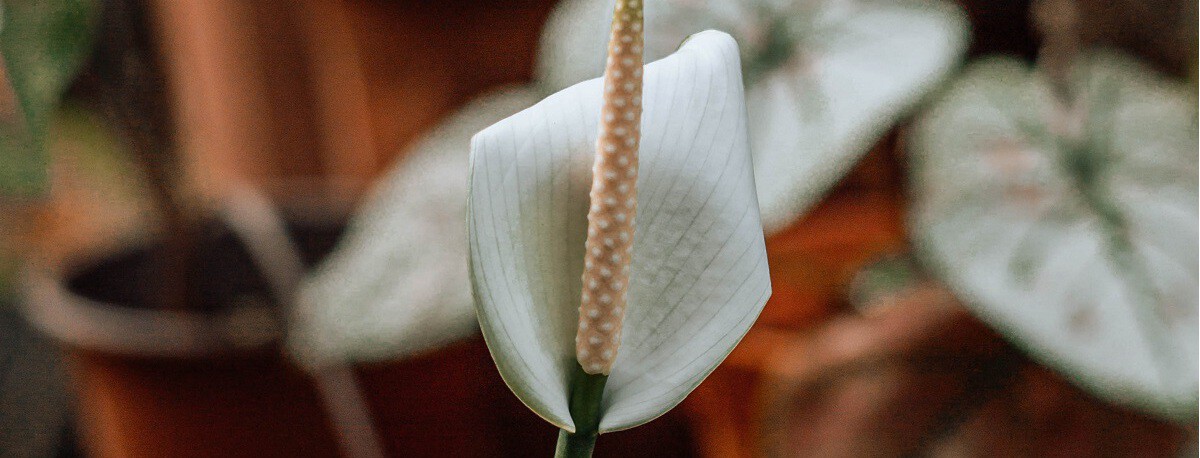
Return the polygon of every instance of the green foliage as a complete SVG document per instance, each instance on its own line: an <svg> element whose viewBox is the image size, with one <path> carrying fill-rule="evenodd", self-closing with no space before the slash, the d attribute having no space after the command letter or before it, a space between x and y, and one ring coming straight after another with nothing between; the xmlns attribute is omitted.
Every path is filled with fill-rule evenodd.
<svg viewBox="0 0 1200 458"><path fill-rule="evenodd" d="M857 273L850 286L849 296L852 304L860 311L865 312L878 303L917 285L924 280L923 273L918 266L916 260L908 256L898 255L881 258L875 261L865 267Z"/></svg>
<svg viewBox="0 0 1200 458"><path fill-rule="evenodd" d="M46 188L47 168L46 140L53 111L88 56L99 9L94 0L4 0L1 5L0 46L8 85L16 99L16 108L0 115L0 196L32 196Z"/></svg>
<svg viewBox="0 0 1200 458"><path fill-rule="evenodd" d="M63 162L69 172L65 175L69 184L63 188L79 189L84 189L96 196L103 196L103 202L90 202L103 206L104 221L97 226L111 234L127 233L149 206L145 199L146 186L130 156L117 139L115 132L107 126L98 112L67 100L48 114L55 135L47 139L45 148L49 164ZM0 303L15 298L16 276L23 262L37 247L28 244L29 231L34 229L30 216L36 213L34 209L17 202L8 203L0 201ZM72 194L68 189L62 194Z"/></svg>

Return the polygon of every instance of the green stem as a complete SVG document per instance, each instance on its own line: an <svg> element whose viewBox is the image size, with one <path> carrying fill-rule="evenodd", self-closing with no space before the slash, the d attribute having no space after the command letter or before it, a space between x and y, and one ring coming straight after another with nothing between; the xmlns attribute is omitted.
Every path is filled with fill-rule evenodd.
<svg viewBox="0 0 1200 458"><path fill-rule="evenodd" d="M599 374L588 374L577 364L571 387L569 409L576 428L574 434L560 429L556 447L555 458L562 458L591 457L598 435L602 395L607 379L607 375Z"/></svg>
<svg viewBox="0 0 1200 458"><path fill-rule="evenodd" d="M565 430L560 430L556 446L555 457L560 458L591 457L595 444L597 436L593 435L587 436L569 433Z"/></svg>

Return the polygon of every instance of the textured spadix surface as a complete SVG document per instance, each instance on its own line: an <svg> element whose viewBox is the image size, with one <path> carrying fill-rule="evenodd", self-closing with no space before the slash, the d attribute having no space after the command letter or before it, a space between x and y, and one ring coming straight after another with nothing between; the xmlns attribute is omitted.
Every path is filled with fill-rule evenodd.
<svg viewBox="0 0 1200 458"><path fill-rule="evenodd" d="M976 64L921 121L913 136L915 210L913 226L923 252L960 296L986 320L1040 359L1110 400L1178 418L1195 419L1197 387L1197 132L1194 95L1128 59L1110 55L1095 55L1083 61L1071 87L1080 94L1080 109L1056 116L1048 82L1018 61L995 59ZM1071 148L1061 132L1079 131L1082 148Z"/></svg>
<svg viewBox="0 0 1200 458"><path fill-rule="evenodd" d="M792 223L816 202L869 148L956 65L967 44L967 20L957 8L942 1L706 0L664 0L645 3L645 52L647 61L670 54L687 35L710 28L729 31L739 41L746 77L749 129L764 225L769 233ZM614 0L564 0L549 20L543 39L538 78L552 90L600 75L604 68L604 45Z"/></svg>
<svg viewBox="0 0 1200 458"><path fill-rule="evenodd" d="M289 337L291 350L306 364L314 366L343 361L372 361L400 358L432 349L477 332L467 265L467 244L465 224L470 139L477 131L541 99L531 89L511 87L470 102L415 145L382 180L359 209L334 253L303 282Z"/></svg>
<svg viewBox="0 0 1200 458"><path fill-rule="evenodd" d="M692 37L676 53L645 67L637 217L622 343L604 392L600 430L604 432L637 426L660 415L681 401L732 349L754 321L771 292L747 138L747 126L737 46L728 34L708 30ZM574 85L479 133L473 140L468 218L472 275L480 325L502 376L518 397L542 417L564 429L575 430L568 409L568 382L576 364L574 339L578 321L592 164L601 112L602 81L596 79Z"/></svg>

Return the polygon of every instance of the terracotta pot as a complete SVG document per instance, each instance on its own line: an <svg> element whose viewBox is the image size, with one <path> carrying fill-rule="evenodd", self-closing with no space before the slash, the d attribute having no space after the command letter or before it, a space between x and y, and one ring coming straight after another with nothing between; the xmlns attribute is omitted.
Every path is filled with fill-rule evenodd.
<svg viewBox="0 0 1200 458"><path fill-rule="evenodd" d="M26 274L26 315L34 325L63 344L78 397L80 429L85 448L94 456L335 456L337 444L327 424L315 391L304 375L284 359L277 345L283 330L265 284L232 234L219 225L210 225L203 231L195 264L188 274L193 286L186 311L149 308L157 280L150 245L128 248L66 270L69 274L59 277L41 271ZM338 232L337 224L296 224L293 228L310 261L328 251Z"/></svg>
<svg viewBox="0 0 1200 458"><path fill-rule="evenodd" d="M61 276L32 272L26 276L26 314L35 325L60 343L65 350L77 396L83 449L96 457L279 456L338 456L338 439L312 377L295 366L279 347L283 331L274 302L247 252L226 228L214 224L205 229L191 274L195 291L186 310L149 309L156 279L150 245L128 248L79 265ZM355 373L366 399L367 413L381 437L387 456L517 457L552 453L557 431L521 405L500 378L481 338L477 337L418 357L358 368ZM636 456L652 445L657 456L693 456L692 440L684 418L676 413L634 430L602 437L597 456ZM292 223L293 236L310 264L329 251L340 229L336 223Z"/></svg>
<svg viewBox="0 0 1200 458"><path fill-rule="evenodd" d="M281 198L294 181L319 180L332 191L355 198L414 141L465 102L496 87L530 82L542 24L557 0L461 1L423 2L367 0L302 0L291 2L212 0L200 2L149 0L178 126L181 159L191 186L201 193L219 195L232 178L249 181Z"/></svg>

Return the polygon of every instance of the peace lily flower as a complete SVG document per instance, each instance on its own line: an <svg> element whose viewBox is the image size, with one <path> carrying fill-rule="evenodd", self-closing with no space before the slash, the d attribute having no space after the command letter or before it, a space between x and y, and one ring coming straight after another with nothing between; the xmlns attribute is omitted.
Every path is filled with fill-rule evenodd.
<svg viewBox="0 0 1200 458"><path fill-rule="evenodd" d="M857 160L955 67L967 45L967 20L959 8L939 0L893 1L855 0L661 0L646 4L646 58L655 59L673 52L679 42L692 33L711 28L730 31L739 42L746 80L749 131L763 222L769 234L782 229L803 215ZM564 0L547 23L537 77L553 90L595 76L603 70L602 49L608 25L604 18L615 0Z"/></svg>
<svg viewBox="0 0 1200 458"><path fill-rule="evenodd" d="M473 284L480 327L503 379L520 399L537 414L562 429L560 454L583 454L577 446L600 434L646 423L675 406L719 364L751 326L771 293L750 154L737 43L726 33L706 30L691 37L673 54L642 68L640 8L635 0L622 0L616 11L606 77L578 83L478 133L472 141L470 196L467 219Z"/></svg>
<svg viewBox="0 0 1200 458"><path fill-rule="evenodd" d="M985 320L1050 367L1054 367L1100 397L1181 421L1195 421L1197 400L1197 135L1194 91L1157 74L1127 56L1099 53L1078 58L1059 82L1015 59L993 58L974 64L919 123L912 136L914 210L912 226L922 254L961 298ZM1066 106L1055 95L1066 90L1076 100Z"/></svg>
<svg viewBox="0 0 1200 458"><path fill-rule="evenodd" d="M306 365L317 366L343 361L377 361L403 358L443 346L474 334L477 328L466 265L466 232L461 224L466 212L468 153L471 134L541 99L532 88L506 89L468 104L413 147L360 206L336 250L304 282L289 338L290 346ZM825 143L829 131L805 118L797 122L784 108L777 119L762 110L762 103L791 107L794 97L776 98L763 84L806 83L790 65L743 64L760 75L747 83L760 108L750 107L749 129L754 140L760 201L784 202L777 191L796 190L798 199L763 218L775 230L800 215L838 175L890 125L890 120L938 78L963 46L961 17L956 10L934 2L921 9L905 3L890 6L871 3L838 10L820 2L805 10L786 11L791 22L825 24L814 39L802 40L784 34L792 60L807 55L822 90L813 100L829 107L828 116L846 120L846 128L861 133ZM611 3L567 0L550 22L543 46L540 75L544 87L558 88L600 74ZM769 16L748 8L749 3L706 3L651 2L647 20L651 22L646 55L657 58L674 51L689 32L700 31L703 24L730 23L745 42L739 49L747 62L765 60L763 41L746 28ZM782 135L781 160L801 162L793 167L771 158L765 147L778 142L760 140L763 135ZM819 144L847 146L838 153ZM883 72L889 76L878 82L870 72ZM880 60L879 55L908 57ZM679 14L660 14L665 9Z"/></svg>
<svg viewBox="0 0 1200 458"><path fill-rule="evenodd" d="M416 143L365 199L333 252L301 283L295 314L288 335L290 350L305 366L317 368L345 362L380 361L402 358L434 349L476 334L477 328L467 264L466 230L463 224L466 212L470 138L479 130L541 99L531 88L515 87L501 89L472 101Z"/></svg>

